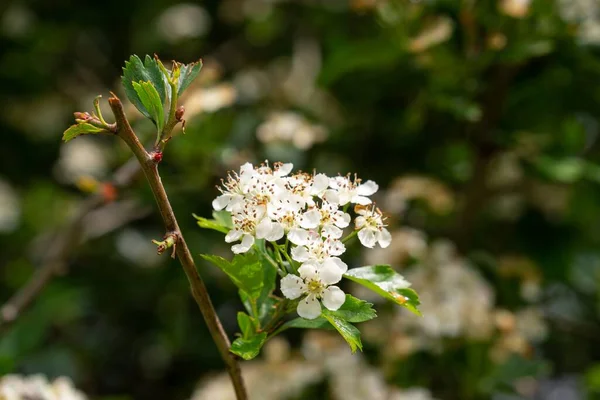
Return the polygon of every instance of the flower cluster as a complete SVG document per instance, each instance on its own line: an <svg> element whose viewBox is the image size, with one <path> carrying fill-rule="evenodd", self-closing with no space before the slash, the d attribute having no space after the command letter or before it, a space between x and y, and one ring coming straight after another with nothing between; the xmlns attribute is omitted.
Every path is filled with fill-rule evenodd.
<svg viewBox="0 0 600 400"><path fill-rule="evenodd" d="M290 244L289 257L300 266L281 279L281 289L285 297L292 299L302 298L297 309L299 315L312 320L322 314L319 299L327 309L336 310L344 303L345 293L333 284L337 284L349 267L339 258L346 250L342 237L345 229L351 225L352 217L347 211L353 203L357 215L354 221L355 230L350 235L357 234L359 241L366 247L373 248L378 244L382 247L388 247L392 238L386 227L381 211L373 205L370 197L379 189L374 181L363 182L354 175L330 177L324 174L310 174L302 172L292 174L292 164L275 163L272 167L267 163L256 167L247 162L240 169L239 173L230 173L220 189L222 194L213 201L213 209L230 211L234 227L225 236L226 243L235 243L231 249L236 254L248 252L258 238L276 244L280 240Z"/></svg>

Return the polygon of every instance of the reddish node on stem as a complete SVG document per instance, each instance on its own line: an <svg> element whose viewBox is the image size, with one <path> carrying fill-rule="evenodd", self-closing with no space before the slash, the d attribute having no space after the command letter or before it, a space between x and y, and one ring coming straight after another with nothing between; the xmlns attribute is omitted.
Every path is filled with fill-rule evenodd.
<svg viewBox="0 0 600 400"><path fill-rule="evenodd" d="M155 163L159 163L162 161L163 153L160 151L156 151L151 154L152 159Z"/></svg>

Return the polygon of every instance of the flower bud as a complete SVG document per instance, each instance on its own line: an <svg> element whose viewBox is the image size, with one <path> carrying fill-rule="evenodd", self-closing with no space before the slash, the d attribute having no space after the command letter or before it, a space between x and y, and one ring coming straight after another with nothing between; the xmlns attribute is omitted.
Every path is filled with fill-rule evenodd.
<svg viewBox="0 0 600 400"><path fill-rule="evenodd" d="M76 120L80 120L85 121L92 119L92 117L89 113L85 112L74 112L74 116Z"/></svg>
<svg viewBox="0 0 600 400"><path fill-rule="evenodd" d="M183 117L185 110L184 106L183 105L178 107L175 113L175 117L177 121L181 121Z"/></svg>

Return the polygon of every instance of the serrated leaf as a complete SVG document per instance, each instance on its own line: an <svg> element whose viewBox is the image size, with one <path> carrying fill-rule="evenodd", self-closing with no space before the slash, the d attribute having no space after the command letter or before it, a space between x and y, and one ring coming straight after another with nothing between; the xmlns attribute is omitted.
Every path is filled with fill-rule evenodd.
<svg viewBox="0 0 600 400"><path fill-rule="evenodd" d="M284 330L292 328L309 329L325 329L330 330L335 329L323 316L310 320L303 318L299 317L289 321L284 324L278 329L277 334Z"/></svg>
<svg viewBox="0 0 600 400"><path fill-rule="evenodd" d="M92 125L87 123L79 123L81 124L76 124L69 127L63 134L62 140L67 142L73 139L78 136L85 134L96 134L102 132L106 132L106 130Z"/></svg>
<svg viewBox="0 0 600 400"><path fill-rule="evenodd" d="M404 289L398 289L396 292L405 298L406 302L403 302L401 305L413 313L419 316L422 316L422 313L418 309L419 304L420 306L420 301L418 295L416 291L410 288Z"/></svg>
<svg viewBox="0 0 600 400"><path fill-rule="evenodd" d="M358 299L351 295L347 294L346 299L342 306L338 310L334 311L328 310L329 313L349 322L356 323L367 321L377 317L376 311L372 308L372 304L362 300Z"/></svg>
<svg viewBox="0 0 600 400"><path fill-rule="evenodd" d="M372 304L347 294L344 304L337 311L325 310L330 315L345 321L355 323L364 322L372 319L377 316L375 311L372 307ZM323 315L317 318L310 320L300 317L287 322L280 327L276 332L279 333L287 329L293 328L310 329L335 329Z"/></svg>
<svg viewBox="0 0 600 400"><path fill-rule="evenodd" d="M236 339L232 344L230 350L233 353L241 357L245 360L250 360L254 358L259 354L260 350L265 342L268 334L264 332L253 336L247 339L241 338Z"/></svg>
<svg viewBox="0 0 600 400"><path fill-rule="evenodd" d="M346 341L349 345L353 354L358 349L362 350L362 344L360 338L360 331L354 326L348 322L334 315L326 309L323 312L323 316L340 334Z"/></svg>
<svg viewBox="0 0 600 400"><path fill-rule="evenodd" d="M166 96L165 79L163 74L160 70L156 61L151 57L147 55L143 64L141 60L137 55L132 55L129 60L125 62L125 66L123 69L122 83L126 94L131 103L147 118L151 118L150 110L146 109L133 86L133 82L148 81L152 83L160 98L162 106L166 103Z"/></svg>
<svg viewBox="0 0 600 400"><path fill-rule="evenodd" d="M206 260L212 263L218 267L229 276L233 283L251 299L257 300L260 295L264 286L263 277L263 266L259 257L255 252L247 252L249 253L235 255L231 262L219 256L213 255L200 255Z"/></svg>
<svg viewBox="0 0 600 400"><path fill-rule="evenodd" d="M201 60L197 60L199 61L193 63L187 64L178 64L180 70L177 88L178 95L181 95L198 75L203 65Z"/></svg>
<svg viewBox="0 0 600 400"><path fill-rule="evenodd" d="M162 131L164 124L164 109L159 95L152 83L148 81L146 82L141 81L132 83L134 89L143 105L150 115L150 117L156 125L159 132Z"/></svg>
<svg viewBox="0 0 600 400"><path fill-rule="evenodd" d="M418 294L413 290L407 288L411 285L401 275L396 272L388 265L378 265L374 266L367 266L348 270L343 276L377 293L383 297L393 302L406 308L412 312L420 316L421 314L417 307L419 305Z"/></svg>

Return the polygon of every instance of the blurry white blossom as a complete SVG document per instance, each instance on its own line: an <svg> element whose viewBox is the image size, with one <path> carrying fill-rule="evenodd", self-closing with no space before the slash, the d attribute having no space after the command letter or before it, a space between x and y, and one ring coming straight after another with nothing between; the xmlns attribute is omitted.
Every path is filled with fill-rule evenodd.
<svg viewBox="0 0 600 400"><path fill-rule="evenodd" d="M424 176L414 175L410 175L395 178L384 193L383 206L386 211L392 213L402 213L406 207L406 202L415 199L423 200L435 212L439 214L443 214L447 213L453 209L455 204L454 195L446 185L436 179Z"/></svg>
<svg viewBox="0 0 600 400"><path fill-rule="evenodd" d="M405 273L406 278L412 282L413 286L419 293L421 304L420 309L423 314L423 318L398 318L397 323L400 330L410 332L416 335L424 335L429 338L456 337L482 338L489 337L493 329L492 313L494 304L494 293L491 287L479 273L463 259L456 255L451 242L439 241L432 244L428 253L421 265L413 268Z"/></svg>
<svg viewBox="0 0 600 400"><path fill-rule="evenodd" d="M10 232L17 228L20 220L21 212L21 208L19 199L14 189L6 182L0 179L0 232Z"/></svg>
<svg viewBox="0 0 600 400"><path fill-rule="evenodd" d="M261 142L266 143L286 142L291 144L301 150L307 150L314 146L314 144L322 142L327 138L328 134L326 128L321 125L313 124L306 120L302 115L292 112L274 112L257 128L257 137Z"/></svg>
<svg viewBox="0 0 600 400"><path fill-rule="evenodd" d="M210 16L203 8L197 5L189 3L181 3L168 8L160 15L157 24L158 33L169 42L174 43L181 40L197 38L206 34L210 28Z"/></svg>
<svg viewBox="0 0 600 400"><path fill-rule="evenodd" d="M190 118L198 114L215 112L223 108L231 106L235 103L237 96L237 92L233 85L227 83L223 83L218 85L210 87L203 87L191 90L187 93L184 102L185 111L184 118Z"/></svg>
<svg viewBox="0 0 600 400"><path fill-rule="evenodd" d="M141 267L153 267L161 263L162 258L156 256L156 247L151 241L154 237L150 235L145 235L136 230L130 229L125 229L116 237L116 246L117 250L121 256Z"/></svg>
<svg viewBox="0 0 600 400"><path fill-rule="evenodd" d="M0 29L4 35L11 37L21 37L29 33L35 21L35 18L31 11L22 4L13 4L8 6L8 8L3 11L0 21Z"/></svg>
<svg viewBox="0 0 600 400"><path fill-rule="evenodd" d="M600 45L600 3L596 0L556 0L558 5L560 14L565 21L578 25L577 35L581 44L592 45Z"/></svg>
<svg viewBox="0 0 600 400"><path fill-rule="evenodd" d="M89 176L96 178L101 178L107 173L108 167L107 157L105 151L95 138L81 136L76 139L62 145L60 149L60 156L56 166L55 173L57 174L60 181L72 183L76 182L80 177Z"/></svg>
<svg viewBox="0 0 600 400"><path fill-rule="evenodd" d="M445 16L439 16L427 24L418 35L411 39L409 46L410 51L415 52L422 52L433 46L443 43L451 37L454 27L452 19Z"/></svg>
<svg viewBox="0 0 600 400"><path fill-rule="evenodd" d="M305 360L289 359L288 345L282 337L275 337L265 344L263 354L268 357L264 360L255 360L241 364L242 375L251 399L272 400L280 400L297 396L308 386L316 384L322 379L323 367L317 363L306 362ZM223 373L204 380L192 395L191 400L236 400L228 373Z"/></svg>
<svg viewBox="0 0 600 400"><path fill-rule="evenodd" d="M270 400L280 400L296 398L306 389L326 382L328 394L335 400L435 400L426 388L414 388L402 389L388 385L382 370L373 367L359 354L352 354L339 336L327 332L310 330L304 337L302 348L302 357L288 357L287 346L284 339L277 337L265 344L264 354L272 354L271 348L275 346L278 354L274 357L243 363L241 369L251 399ZM233 400L235 397L227 374L223 374L203 381L190 400ZM285 357L280 357L282 347Z"/></svg>
<svg viewBox="0 0 600 400"><path fill-rule="evenodd" d="M22 376L18 375L5 375L0 380L0 399L5 400L85 400L88 398L76 389L70 379L65 377L60 377L51 382L43 375Z"/></svg>
<svg viewBox="0 0 600 400"><path fill-rule="evenodd" d="M531 0L499 0L499 10L503 13L514 18L524 18L528 14L531 4Z"/></svg>

